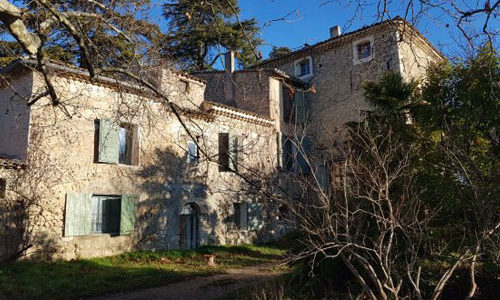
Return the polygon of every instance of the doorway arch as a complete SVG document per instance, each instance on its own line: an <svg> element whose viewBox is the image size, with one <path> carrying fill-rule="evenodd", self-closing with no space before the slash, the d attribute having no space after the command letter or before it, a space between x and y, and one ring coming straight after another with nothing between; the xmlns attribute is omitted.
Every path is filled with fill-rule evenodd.
<svg viewBox="0 0 500 300"><path fill-rule="evenodd" d="M199 232L200 210L199 206L195 203L186 203L183 207L180 214L180 248L189 250L192 249L196 249L199 245Z"/></svg>

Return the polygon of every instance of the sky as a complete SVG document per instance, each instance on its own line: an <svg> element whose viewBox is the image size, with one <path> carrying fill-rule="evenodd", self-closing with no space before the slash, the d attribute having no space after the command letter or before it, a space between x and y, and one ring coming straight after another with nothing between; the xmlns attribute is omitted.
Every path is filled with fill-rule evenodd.
<svg viewBox="0 0 500 300"><path fill-rule="evenodd" d="M361 0L368 5L354 21L350 22L355 10L355 5L338 4L349 2L344 0L240 0L241 19L256 18L262 28L262 37L266 43L260 49L266 59L273 46L287 46L293 50L302 47L304 43L313 44L329 38L329 28L340 24L343 34L373 23L377 21L376 14L376 6L370 4L376 3L376 0ZM435 10L422 17L416 26L418 30L426 36L436 48L449 57L453 57L463 51L461 45L465 45L465 39L454 25L452 20L440 11ZM393 0L390 9L392 16L403 15L406 1ZM154 9L154 16L164 29L166 25L161 16L160 9ZM482 5L483 0L459 0L455 3L463 1L464 5ZM490 28L500 29L500 19L498 16L490 21ZM470 23L480 29L480 22ZM272 21L287 16L286 20ZM155 3L162 3L159 0Z"/></svg>

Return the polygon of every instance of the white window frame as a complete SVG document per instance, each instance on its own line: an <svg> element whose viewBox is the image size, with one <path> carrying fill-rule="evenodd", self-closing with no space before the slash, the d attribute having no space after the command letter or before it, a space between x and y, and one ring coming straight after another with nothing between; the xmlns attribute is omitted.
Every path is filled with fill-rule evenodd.
<svg viewBox="0 0 500 300"><path fill-rule="evenodd" d="M374 38L373 36L369 36L361 39L356 40L352 45L353 53L353 64L356 65L364 63L371 61L374 57ZM370 56L363 58L358 58L358 45L359 45L367 42L371 43L370 44Z"/></svg>
<svg viewBox="0 0 500 300"><path fill-rule="evenodd" d="M302 79L306 79L312 77L314 74L313 65L313 61L312 56L308 56L294 61L294 73L296 77ZM307 74L300 75L300 68L303 61L307 60L309 64L309 73Z"/></svg>

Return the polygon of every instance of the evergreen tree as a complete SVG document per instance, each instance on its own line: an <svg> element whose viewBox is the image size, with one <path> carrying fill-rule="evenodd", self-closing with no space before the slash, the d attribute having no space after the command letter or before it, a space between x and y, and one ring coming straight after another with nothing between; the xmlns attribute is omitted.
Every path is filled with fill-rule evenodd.
<svg viewBox="0 0 500 300"><path fill-rule="evenodd" d="M238 60L241 66L248 66L254 64L260 57L257 47L262 44L262 40L258 37L259 29L255 18L244 20L236 18L240 11L237 0L215 0L210 2L201 0L169 0L164 6L164 15L169 25L169 31L164 42L163 55L178 61L183 68L201 71L211 69L220 57L221 53L230 50L236 51Z"/></svg>
<svg viewBox="0 0 500 300"><path fill-rule="evenodd" d="M291 49L285 46L279 46L281 47L273 46L272 50L269 54L270 59L271 58L275 58L291 53L292 51Z"/></svg>

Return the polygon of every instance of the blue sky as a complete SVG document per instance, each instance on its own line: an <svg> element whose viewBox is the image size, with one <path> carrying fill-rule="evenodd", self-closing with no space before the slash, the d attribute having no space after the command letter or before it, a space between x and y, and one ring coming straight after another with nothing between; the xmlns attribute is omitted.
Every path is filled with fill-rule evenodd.
<svg viewBox="0 0 500 300"><path fill-rule="evenodd" d="M262 37L266 43L261 49L265 59L273 46L287 46L292 49L300 48L304 43L312 44L327 39L329 35L329 28L335 25L340 25L345 33L376 22L376 7L372 5L365 8L359 16L352 22L348 22L354 14L355 6L338 5L339 2L344 3L348 1L306 0L240 0L241 18L256 18L263 28ZM451 20L444 14L439 11L435 10L420 19L417 28L443 53L451 57L464 51L460 46L465 44L465 40ZM392 1L390 9L392 16L403 15L406 1ZM159 10L155 10L153 17L165 29L165 25ZM490 20L490 28L500 29L500 18ZM482 0L458 0L457 2L463 1L468 5L472 3L481 5ZM268 22L282 17L292 12L285 21ZM376 0L364 0L365 3L376 3ZM478 21L471 24L478 26ZM162 1L153 1L160 4ZM446 24L451 24L447 28Z"/></svg>

